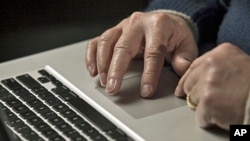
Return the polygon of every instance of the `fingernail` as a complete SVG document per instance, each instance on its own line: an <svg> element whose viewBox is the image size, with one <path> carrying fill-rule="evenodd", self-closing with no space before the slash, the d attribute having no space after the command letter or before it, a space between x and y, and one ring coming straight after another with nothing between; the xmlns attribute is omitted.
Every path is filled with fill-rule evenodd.
<svg viewBox="0 0 250 141"><path fill-rule="evenodd" d="M94 68L91 64L89 67L88 65L88 70L90 75L93 76L94 74Z"/></svg>
<svg viewBox="0 0 250 141"><path fill-rule="evenodd" d="M106 92L110 93L111 92L115 89L117 82L115 79L109 79L107 83L106 90Z"/></svg>
<svg viewBox="0 0 250 141"><path fill-rule="evenodd" d="M147 96L151 95L152 91L152 86L149 84L144 84L141 88L141 96L144 97L149 97Z"/></svg>
<svg viewBox="0 0 250 141"><path fill-rule="evenodd" d="M107 77L106 73L101 73L100 76L100 80L101 86L105 87L107 82Z"/></svg>

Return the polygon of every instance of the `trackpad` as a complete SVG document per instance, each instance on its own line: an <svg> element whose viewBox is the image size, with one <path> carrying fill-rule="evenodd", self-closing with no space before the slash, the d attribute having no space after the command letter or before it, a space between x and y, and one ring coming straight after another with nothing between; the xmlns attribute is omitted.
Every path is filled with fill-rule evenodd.
<svg viewBox="0 0 250 141"><path fill-rule="evenodd" d="M174 91L176 86L178 82L178 77L169 70L165 68L164 68L161 75L157 91L155 95L152 99L145 99L141 97L140 96L140 82L141 78L140 74L135 75L131 75L128 77L124 78L123 83L120 90L118 94L114 96L111 96L106 93L104 88L97 86L96 89L103 94L109 99L118 105L125 111L131 115L133 117L138 119L141 118L159 113L176 108L182 106L186 105L185 101L181 99L174 96Z"/></svg>

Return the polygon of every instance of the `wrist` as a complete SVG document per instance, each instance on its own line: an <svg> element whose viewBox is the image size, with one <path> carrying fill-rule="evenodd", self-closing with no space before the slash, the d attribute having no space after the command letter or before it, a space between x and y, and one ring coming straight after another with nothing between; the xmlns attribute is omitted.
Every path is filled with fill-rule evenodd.
<svg viewBox="0 0 250 141"><path fill-rule="evenodd" d="M192 32L195 40L198 44L198 38L199 38L197 25L195 24L191 18L187 15L183 13L176 11L172 10L168 10L163 9L159 10L151 11L153 12L165 12L165 13L174 15L182 18L188 26Z"/></svg>

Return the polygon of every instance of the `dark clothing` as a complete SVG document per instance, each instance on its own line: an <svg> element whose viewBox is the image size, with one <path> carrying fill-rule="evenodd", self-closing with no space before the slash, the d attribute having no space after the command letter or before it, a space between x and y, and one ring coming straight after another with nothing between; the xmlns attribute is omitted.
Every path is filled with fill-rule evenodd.
<svg viewBox="0 0 250 141"><path fill-rule="evenodd" d="M239 47L243 50L250 54L250 28L248 27L250 24L250 0L152 0L149 5L146 9L146 11L161 9L166 9L175 10L183 13L191 17L191 18L196 24L199 31L199 44L200 54L210 49L218 44L225 42L229 42Z"/></svg>

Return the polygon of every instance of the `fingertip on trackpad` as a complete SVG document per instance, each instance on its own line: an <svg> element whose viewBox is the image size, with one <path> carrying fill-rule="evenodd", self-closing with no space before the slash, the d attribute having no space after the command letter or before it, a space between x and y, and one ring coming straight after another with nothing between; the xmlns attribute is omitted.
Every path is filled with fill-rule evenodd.
<svg viewBox="0 0 250 141"><path fill-rule="evenodd" d="M186 105L185 101L174 96L174 91L176 86L178 82L178 78L176 75L166 68L164 68L160 77L159 83L157 90L155 94L152 98L148 99L142 98L140 95L140 86L141 74L139 73L132 73L123 79L122 85L120 91L114 96L112 96L106 93L104 88L99 85L101 84L97 82L96 89L97 90L102 94L103 94L109 99L116 104L133 117L137 119L141 118L169 110L182 106Z"/></svg>

